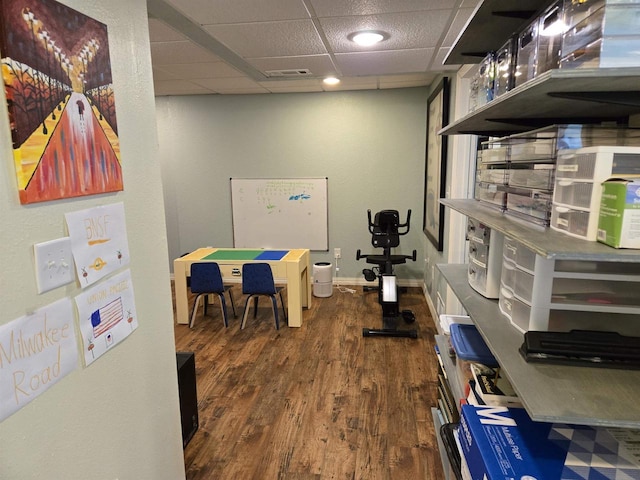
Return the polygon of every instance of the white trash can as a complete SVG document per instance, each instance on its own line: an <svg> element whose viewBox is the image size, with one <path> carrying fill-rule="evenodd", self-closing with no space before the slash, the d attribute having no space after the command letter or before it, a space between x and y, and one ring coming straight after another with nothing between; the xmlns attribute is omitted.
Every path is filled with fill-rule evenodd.
<svg viewBox="0 0 640 480"><path fill-rule="evenodd" d="M313 265L313 294L317 297L330 297L332 294L332 264L328 262L318 262Z"/></svg>

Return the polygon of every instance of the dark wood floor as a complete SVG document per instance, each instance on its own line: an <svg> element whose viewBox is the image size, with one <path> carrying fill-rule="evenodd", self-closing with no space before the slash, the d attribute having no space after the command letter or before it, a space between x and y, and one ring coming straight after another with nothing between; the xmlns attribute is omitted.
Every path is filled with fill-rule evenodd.
<svg viewBox="0 0 640 480"><path fill-rule="evenodd" d="M419 331L419 339L391 338L362 338L362 327L380 328L381 309L375 292L364 292L357 286L355 294L337 292L327 298L314 297L311 308L304 311L302 328L288 328L286 324L276 331L268 301L262 298L256 321L250 316L245 330L238 329L244 299L237 285L234 289L238 319L232 320L228 329L224 329L218 302L209 308L209 316L203 317L201 308L193 330L184 324L175 326L176 351L195 351L200 427L185 450L187 480L355 479L382 480L442 479L443 475L430 410L437 398L437 360L434 354L433 337L436 331L421 289L411 289L401 297L401 308L413 310L418 321L411 326Z"/></svg>

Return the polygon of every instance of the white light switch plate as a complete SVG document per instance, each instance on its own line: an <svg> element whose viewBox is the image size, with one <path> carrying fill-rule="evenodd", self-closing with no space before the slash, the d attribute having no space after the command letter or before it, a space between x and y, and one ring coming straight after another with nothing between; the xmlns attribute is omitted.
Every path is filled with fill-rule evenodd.
<svg viewBox="0 0 640 480"><path fill-rule="evenodd" d="M70 236L36 244L34 246L36 276L38 293L43 293L69 283L73 280L73 263Z"/></svg>

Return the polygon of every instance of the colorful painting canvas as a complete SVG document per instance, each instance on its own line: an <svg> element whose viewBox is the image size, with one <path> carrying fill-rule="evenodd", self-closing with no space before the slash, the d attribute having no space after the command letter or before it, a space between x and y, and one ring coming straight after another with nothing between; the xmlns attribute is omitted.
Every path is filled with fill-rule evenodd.
<svg viewBox="0 0 640 480"><path fill-rule="evenodd" d="M9 114L20 203L26 204L123 190L122 173L107 31L107 26L54 0L0 0L0 51L3 77Z"/></svg>

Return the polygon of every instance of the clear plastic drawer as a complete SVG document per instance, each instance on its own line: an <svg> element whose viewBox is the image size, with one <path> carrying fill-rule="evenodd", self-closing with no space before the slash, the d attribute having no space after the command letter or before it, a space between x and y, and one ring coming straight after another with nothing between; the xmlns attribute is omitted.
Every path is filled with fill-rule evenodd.
<svg viewBox="0 0 640 480"><path fill-rule="evenodd" d="M612 68L635 67L640 66L640 36L618 36L614 37L605 37L597 40L583 48L575 49L561 59L560 64L560 68L578 69L579 68Z"/></svg>
<svg viewBox="0 0 640 480"><path fill-rule="evenodd" d="M505 237L503 245L503 262L509 262L515 265L517 253L520 243L509 237Z"/></svg>
<svg viewBox="0 0 640 480"><path fill-rule="evenodd" d="M507 162L509 157L509 153L508 146L492 146L491 144L487 144L477 151L477 158L479 163L482 162L483 164L498 163L503 163Z"/></svg>
<svg viewBox="0 0 640 480"><path fill-rule="evenodd" d="M480 164L476 172L476 180L485 183L490 183L506 185L508 183L509 175L509 171L505 166L497 164L497 168L493 168L489 165Z"/></svg>
<svg viewBox="0 0 640 480"><path fill-rule="evenodd" d="M512 264L508 261L503 261L502 266L501 277L501 287L510 291L513 292L515 288L516 269L515 264Z"/></svg>
<svg viewBox="0 0 640 480"><path fill-rule="evenodd" d="M491 233L491 229L480 222L474 218L468 217L467 230L467 239L475 241L477 243L481 243L487 245L490 243Z"/></svg>
<svg viewBox="0 0 640 480"><path fill-rule="evenodd" d="M474 260L486 266L488 258L489 250L489 245L477 242L471 238L469 241L469 256L471 260Z"/></svg>
<svg viewBox="0 0 640 480"><path fill-rule="evenodd" d="M515 48L517 41L515 37L508 40L496 53L495 58L495 68L494 99L513 89L515 82L515 68L516 52Z"/></svg>
<svg viewBox="0 0 640 480"><path fill-rule="evenodd" d="M550 226L553 229L564 233L573 236L587 240L592 241L596 240L599 211L588 211L572 209L564 206L553 205Z"/></svg>
<svg viewBox="0 0 640 480"><path fill-rule="evenodd" d="M537 191L526 191L522 190L517 192L508 192L507 197L507 212L514 212L543 222L548 222L551 214L552 197L549 193Z"/></svg>
<svg viewBox="0 0 640 480"><path fill-rule="evenodd" d="M564 22L567 28L573 27L592 15L606 4L605 0L564 0L564 4L563 8L564 12Z"/></svg>
<svg viewBox="0 0 640 480"><path fill-rule="evenodd" d="M536 73L537 59L538 29L538 18L519 34L518 39L516 62L515 85L518 86L535 77Z"/></svg>
<svg viewBox="0 0 640 480"><path fill-rule="evenodd" d="M559 150L556 165L556 179L570 179L590 181L603 181L613 175L640 175L640 148L636 147L589 147L571 150Z"/></svg>
<svg viewBox="0 0 640 480"><path fill-rule="evenodd" d="M552 190L554 180L555 164L538 163L534 164L513 164L508 175L508 186L524 187L542 190Z"/></svg>
<svg viewBox="0 0 640 480"><path fill-rule="evenodd" d="M476 199L504 210L506 206L506 192L504 186L482 182L476 182L475 195Z"/></svg>
<svg viewBox="0 0 640 480"><path fill-rule="evenodd" d="M500 312L510 320L512 320L513 310L513 304L514 300L512 292L511 292L504 288L501 288L498 303Z"/></svg>
<svg viewBox="0 0 640 480"><path fill-rule="evenodd" d="M574 207L584 209L591 209L594 198L594 182L579 182L568 180L560 180L556 182L553 199L554 204L562 204L570 207ZM597 189L599 194L601 193L601 189Z"/></svg>

